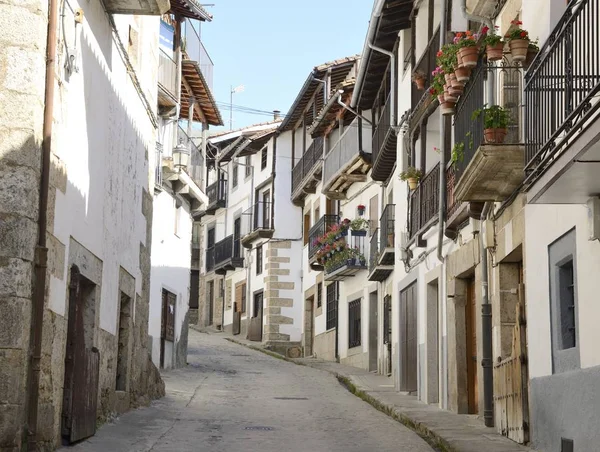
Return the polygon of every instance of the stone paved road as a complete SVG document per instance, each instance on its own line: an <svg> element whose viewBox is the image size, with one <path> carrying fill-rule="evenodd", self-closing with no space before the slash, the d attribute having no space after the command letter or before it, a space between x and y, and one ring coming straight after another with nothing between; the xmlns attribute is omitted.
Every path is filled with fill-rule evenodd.
<svg viewBox="0 0 600 452"><path fill-rule="evenodd" d="M94 437L76 446L60 450L76 452L171 452L195 451L244 452L396 452L400 451L431 452L431 448L416 434L351 394L339 384L335 378L326 372L285 362L229 342L218 335L209 335L190 330L188 368L164 373L168 396L153 403L151 407L130 412L101 428Z"/></svg>

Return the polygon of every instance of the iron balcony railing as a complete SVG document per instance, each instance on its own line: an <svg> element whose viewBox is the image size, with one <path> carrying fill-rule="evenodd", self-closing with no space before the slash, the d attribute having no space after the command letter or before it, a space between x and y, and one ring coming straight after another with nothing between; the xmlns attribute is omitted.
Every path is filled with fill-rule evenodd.
<svg viewBox="0 0 600 452"><path fill-rule="evenodd" d="M383 213L380 219L380 243L379 247L381 251L385 250L387 248L395 248L395 204L388 204L384 209Z"/></svg>
<svg viewBox="0 0 600 452"><path fill-rule="evenodd" d="M530 66L525 77L525 105L526 124L525 169L527 174L543 169L559 155L568 145L573 134L578 133L583 125L599 111L600 105L598 98L600 90L600 24L598 19L600 12L600 0L581 0L568 2L565 13Z"/></svg>
<svg viewBox="0 0 600 452"><path fill-rule="evenodd" d="M354 256L348 256L348 258L353 257L355 258L352 265L354 267L365 267L369 264L366 260L368 255L370 259L369 249L367 249L367 236L353 236L351 232L344 238L347 244L347 248L355 252ZM325 266L325 274L330 274L335 272L341 268L349 265L348 260L341 259L333 266ZM363 255L364 262L362 262L359 255Z"/></svg>
<svg viewBox="0 0 600 452"><path fill-rule="evenodd" d="M161 142L156 142L155 159L156 157L155 164L155 185L160 187L162 184L162 164L163 146Z"/></svg>
<svg viewBox="0 0 600 452"><path fill-rule="evenodd" d="M370 143L368 149L363 149L360 142L359 123L359 118L355 118L353 122L348 126L343 134L327 155L324 162L323 177L323 182L325 186L339 173L340 169L345 167L353 158L359 154L359 151L370 153ZM370 133L370 128L366 128L363 122L362 129L362 133Z"/></svg>
<svg viewBox="0 0 600 452"><path fill-rule="evenodd" d="M235 238L233 234L220 241L215 244L214 253L214 262L215 266L234 258L241 258L242 254L241 249L240 238Z"/></svg>
<svg viewBox="0 0 600 452"><path fill-rule="evenodd" d="M339 223L339 216L335 215L324 215L310 228L309 233L309 239L308 243L309 247L309 258L313 257L319 249L316 243L316 239L324 235L329 229L332 226Z"/></svg>
<svg viewBox="0 0 600 452"><path fill-rule="evenodd" d="M201 71L211 91L213 87L213 76L214 64L200 38L199 22L194 23L189 19L185 19L185 34L184 49L190 59L198 62Z"/></svg>
<svg viewBox="0 0 600 452"><path fill-rule="evenodd" d="M209 272L213 270L215 266L215 246L207 248L206 253L205 266L206 264L206 272Z"/></svg>
<svg viewBox="0 0 600 452"><path fill-rule="evenodd" d="M227 180L222 178L207 187L207 196L209 200L209 205L219 203L219 202L226 203L227 195Z"/></svg>
<svg viewBox="0 0 600 452"><path fill-rule="evenodd" d="M503 65L499 66L486 65L483 60L480 60L457 103L454 120L454 146L462 145L462 152L457 153L460 157L453 162L455 182L458 181L473 158L478 149L484 142L484 115L482 110L489 106L484 95L486 82L494 81L493 91L497 94L497 104L510 112L510 119L507 135L504 140L504 144L518 144L522 142L521 136L522 112L522 69L519 67ZM451 150L449 148L447 158L451 160ZM490 79L490 74L494 75Z"/></svg>
<svg viewBox="0 0 600 452"><path fill-rule="evenodd" d="M161 87L175 98L177 94L176 73L176 64L172 57L167 54L164 50L160 49L159 54L158 82Z"/></svg>
<svg viewBox="0 0 600 452"><path fill-rule="evenodd" d="M417 188L411 192L409 202L409 235L411 239L420 231L428 225L431 221L437 217L438 210L439 190L439 177L440 165L439 163L434 167L421 179Z"/></svg>
<svg viewBox="0 0 600 452"><path fill-rule="evenodd" d="M379 258L379 242L380 230L378 227L373 233L370 240L369 253L369 271L370 273L377 267Z"/></svg>
<svg viewBox="0 0 600 452"><path fill-rule="evenodd" d="M391 94L389 94L386 100L386 102L382 110L381 115L372 136L372 152L373 156L372 159L375 162L384 145L391 126L391 107L390 102Z"/></svg>
<svg viewBox="0 0 600 452"><path fill-rule="evenodd" d="M190 160L186 171L199 188L203 189L204 167L204 159L200 149L196 146L191 138L180 125L178 128L178 140L183 140L183 143L187 145L190 150Z"/></svg>
<svg viewBox="0 0 600 452"><path fill-rule="evenodd" d="M252 233L259 230L270 230L274 229L274 224L272 214L272 203L261 201L256 203L245 211L242 213L242 236Z"/></svg>
<svg viewBox="0 0 600 452"><path fill-rule="evenodd" d="M421 55L415 66L413 73L420 73L425 79L425 90L418 90L414 82L411 86L411 111L415 112L424 95L430 96L428 89L432 83L432 73L437 66L436 59L436 55L440 47L440 29L439 26L430 40L425 50Z"/></svg>
<svg viewBox="0 0 600 452"><path fill-rule="evenodd" d="M323 156L323 149L324 141L322 137L320 137L315 139L303 155L298 163L293 167L292 174L292 193L294 193L302 184L307 175L310 174L314 167L319 163L320 163Z"/></svg>

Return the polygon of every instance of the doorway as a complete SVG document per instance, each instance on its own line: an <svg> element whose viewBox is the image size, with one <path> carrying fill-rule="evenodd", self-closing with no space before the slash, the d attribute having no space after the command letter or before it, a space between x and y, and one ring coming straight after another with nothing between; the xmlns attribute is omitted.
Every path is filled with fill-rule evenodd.
<svg viewBox="0 0 600 452"><path fill-rule="evenodd" d="M314 340L314 325L315 303L315 298L316 297L312 296L305 300L305 314L304 337L304 356L307 357L313 356L314 352L313 348Z"/></svg>
<svg viewBox="0 0 600 452"><path fill-rule="evenodd" d="M70 273L68 308L67 339L66 344L63 399L61 421L61 434L67 445L95 435L98 392L100 359L98 350L94 345L96 293L96 286L93 282L82 276L77 265L72 265Z"/></svg>
<svg viewBox="0 0 600 452"><path fill-rule="evenodd" d="M378 345L379 341L378 334L378 292L373 292L369 294L369 371L373 372L377 371L378 363Z"/></svg>
<svg viewBox="0 0 600 452"><path fill-rule="evenodd" d="M401 367L400 378L400 390L408 392L417 392L417 287L416 282L409 286L400 293L400 323L401 327L400 336Z"/></svg>
<svg viewBox="0 0 600 452"><path fill-rule="evenodd" d="M164 289L162 291L162 304L161 327L160 361L160 368L171 367L168 363L173 363L173 355L175 351L174 344L175 315L176 295Z"/></svg>
<svg viewBox="0 0 600 452"><path fill-rule="evenodd" d="M252 341L262 341L263 327L263 291L261 290L254 293L252 303L252 317L249 325L247 338Z"/></svg>
<svg viewBox="0 0 600 452"><path fill-rule="evenodd" d="M131 313L131 298L125 294L121 292L120 299L120 309L118 329L117 371L116 372L116 385L115 387L117 391L126 391L129 371L130 341L131 333L131 322L132 318Z"/></svg>
<svg viewBox="0 0 600 452"><path fill-rule="evenodd" d="M476 414L479 412L478 399L478 392L477 341L476 314L477 312L475 290L475 283L474 279L467 280L467 297L465 309L466 329L466 346L467 370L468 414Z"/></svg>
<svg viewBox="0 0 600 452"><path fill-rule="evenodd" d="M426 297L427 301L426 314L426 374L426 403L432 404L439 402L439 382L440 348L439 337L441 336L439 316L439 292L438 281L437 279L427 284L426 289L427 290Z"/></svg>
<svg viewBox="0 0 600 452"><path fill-rule="evenodd" d="M214 321L214 281L209 281L207 284L207 292L208 314L208 325L212 325Z"/></svg>

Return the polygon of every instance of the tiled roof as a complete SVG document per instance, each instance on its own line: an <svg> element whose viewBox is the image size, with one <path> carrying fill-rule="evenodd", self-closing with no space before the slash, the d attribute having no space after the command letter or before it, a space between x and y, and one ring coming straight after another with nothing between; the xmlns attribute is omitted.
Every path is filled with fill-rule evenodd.
<svg viewBox="0 0 600 452"><path fill-rule="evenodd" d="M328 102L321 109L308 129L308 131L313 137L322 136L330 125L334 123L338 120L338 115L342 107L337 100L337 92L340 90L344 91L342 95L342 102L349 104L349 101L352 95L355 83L355 77L342 82L337 86ZM344 117L344 123L351 122L354 118L354 114L346 110L343 115Z"/></svg>
<svg viewBox="0 0 600 452"><path fill-rule="evenodd" d="M223 121L215 100L201 71L197 61L186 59L186 54L182 62L181 101L180 117L184 119L188 119L189 97L194 97L206 119L208 124L217 126L223 125ZM201 122L201 118L198 113L194 110L194 121ZM189 85L191 92L187 89Z"/></svg>

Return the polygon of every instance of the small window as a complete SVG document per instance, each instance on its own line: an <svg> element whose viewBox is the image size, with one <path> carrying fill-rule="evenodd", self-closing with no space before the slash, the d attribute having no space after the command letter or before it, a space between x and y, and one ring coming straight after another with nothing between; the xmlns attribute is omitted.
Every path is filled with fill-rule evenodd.
<svg viewBox="0 0 600 452"><path fill-rule="evenodd" d="M245 159L245 177L247 178L251 176L252 172L251 160L251 156L249 154Z"/></svg>
<svg viewBox="0 0 600 452"><path fill-rule="evenodd" d="M268 147L264 147L261 152L261 170L264 170L267 166Z"/></svg>
<svg viewBox="0 0 600 452"><path fill-rule="evenodd" d="M575 310L574 277L573 259L572 258L558 266L558 270L560 306L560 311L559 315L560 321L560 335L559 339L561 343L561 349L565 350L576 346L576 333Z"/></svg>
<svg viewBox="0 0 600 452"><path fill-rule="evenodd" d="M320 308L322 305L322 283L318 283L317 286L317 308Z"/></svg>
<svg viewBox="0 0 600 452"><path fill-rule="evenodd" d="M349 348L357 347L361 345L361 300L359 299L353 301L349 303Z"/></svg>
<svg viewBox="0 0 600 452"><path fill-rule="evenodd" d="M238 186L238 164L236 163L233 164L232 173L232 188L234 188Z"/></svg>
<svg viewBox="0 0 600 452"><path fill-rule="evenodd" d="M329 330L337 326L337 315L338 293L338 282L336 281L327 286L327 300L326 319L326 329Z"/></svg>
<svg viewBox="0 0 600 452"><path fill-rule="evenodd" d="M256 248L256 273L257 275L262 273L263 267L263 247L264 246L260 245Z"/></svg>

